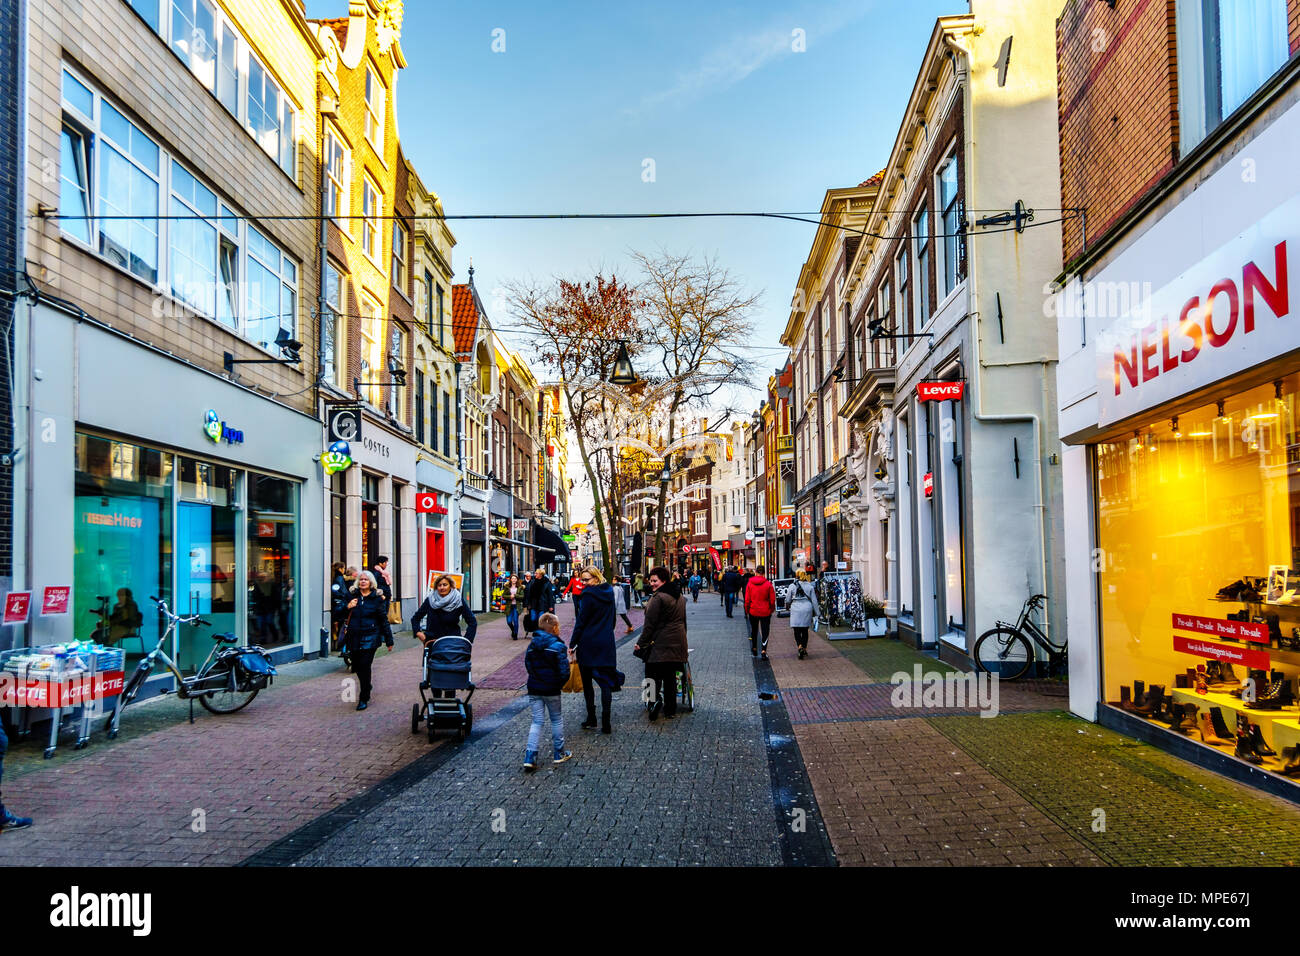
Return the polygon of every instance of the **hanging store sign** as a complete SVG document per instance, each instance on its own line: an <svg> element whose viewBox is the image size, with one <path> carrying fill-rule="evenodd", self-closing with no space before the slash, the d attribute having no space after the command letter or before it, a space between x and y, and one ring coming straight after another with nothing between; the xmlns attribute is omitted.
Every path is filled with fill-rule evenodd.
<svg viewBox="0 0 1300 956"><path fill-rule="evenodd" d="M928 499L933 497L934 483L932 472L928 472L923 475L922 483L924 496Z"/></svg>
<svg viewBox="0 0 1300 956"><path fill-rule="evenodd" d="M347 441L336 441L331 444L326 452L321 455L322 467L327 475L332 475L345 470L353 463L350 446Z"/></svg>
<svg viewBox="0 0 1300 956"><path fill-rule="evenodd" d="M793 527L793 515L778 515L776 523L776 527L778 531L790 531Z"/></svg>
<svg viewBox="0 0 1300 956"><path fill-rule="evenodd" d="M362 413L360 407L355 405L337 405L331 406L327 414L327 436L330 441L343 441L350 442L360 440L362 436Z"/></svg>
<svg viewBox="0 0 1300 956"><path fill-rule="evenodd" d="M932 401L961 400L964 393L964 382L958 381L924 381L917 384L917 397L919 401Z"/></svg>

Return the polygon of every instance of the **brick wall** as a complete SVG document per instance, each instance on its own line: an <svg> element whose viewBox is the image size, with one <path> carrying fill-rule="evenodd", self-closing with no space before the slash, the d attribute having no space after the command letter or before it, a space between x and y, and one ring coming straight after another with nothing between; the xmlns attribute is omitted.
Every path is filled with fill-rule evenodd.
<svg viewBox="0 0 1300 956"><path fill-rule="evenodd" d="M1175 0L1118 0L1114 11L1105 3L1069 0L1057 22L1058 79L1063 206L1086 208L1087 243L1095 244L1174 168L1179 156L1179 126ZM1073 217L1063 225L1063 255L1067 265L1084 251L1084 221ZM1300 0L1288 0L1289 43L1292 54L1300 50Z"/></svg>

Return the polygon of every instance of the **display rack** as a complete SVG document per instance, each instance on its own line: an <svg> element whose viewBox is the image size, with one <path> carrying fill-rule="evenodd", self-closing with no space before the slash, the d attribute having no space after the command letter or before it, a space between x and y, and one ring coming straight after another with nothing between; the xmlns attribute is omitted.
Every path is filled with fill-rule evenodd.
<svg viewBox="0 0 1300 956"><path fill-rule="evenodd" d="M75 747L80 750L88 743L92 724L97 718L116 714L124 684L124 650L101 645L72 643L13 649L0 652L0 706L14 708L18 711L17 732L23 736L30 734L32 725L40 719L43 711L49 711L51 727L44 755L47 760L55 754L64 716L76 715L78 732ZM113 705L106 710L109 699Z"/></svg>

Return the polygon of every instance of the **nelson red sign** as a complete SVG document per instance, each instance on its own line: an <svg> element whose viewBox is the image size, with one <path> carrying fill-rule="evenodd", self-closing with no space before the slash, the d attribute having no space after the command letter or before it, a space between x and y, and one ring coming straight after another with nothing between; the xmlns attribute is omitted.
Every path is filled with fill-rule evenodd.
<svg viewBox="0 0 1300 956"><path fill-rule="evenodd" d="M964 393L964 382L952 382L948 381L926 382L918 382L917 389L917 397L919 401L927 401L960 400Z"/></svg>

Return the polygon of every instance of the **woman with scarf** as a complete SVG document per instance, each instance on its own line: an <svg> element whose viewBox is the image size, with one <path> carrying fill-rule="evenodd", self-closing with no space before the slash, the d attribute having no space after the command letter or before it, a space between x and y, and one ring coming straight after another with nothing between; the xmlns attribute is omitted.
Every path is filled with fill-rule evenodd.
<svg viewBox="0 0 1300 956"><path fill-rule="evenodd" d="M387 614L388 603L378 589L372 572L362 572L358 579L358 593L346 604L349 614L346 624L346 642L353 670L358 675L360 694L356 708L359 712L367 708L372 689L371 672L374 657L382 641L392 653L394 640Z"/></svg>
<svg viewBox="0 0 1300 956"><path fill-rule="evenodd" d="M686 602L678 581L672 580L668 568L661 566L650 570L649 585L654 593L646 606L643 630L637 641L637 649L645 648L649 651L645 659L645 676L655 682L655 696L648 709L649 720L654 722L662 711L666 719L675 718L677 708L677 673L688 658Z"/></svg>
<svg viewBox="0 0 1300 956"><path fill-rule="evenodd" d="M478 626L475 617L463 600L461 593L455 586L450 576L443 574L437 577L434 583L434 590L429 593L410 621L412 632L426 645L441 637L453 635L460 636L460 620L465 619L467 626L464 637L472 643Z"/></svg>

